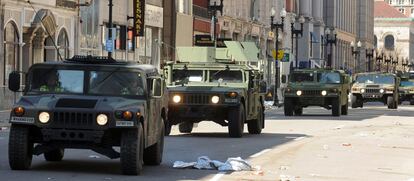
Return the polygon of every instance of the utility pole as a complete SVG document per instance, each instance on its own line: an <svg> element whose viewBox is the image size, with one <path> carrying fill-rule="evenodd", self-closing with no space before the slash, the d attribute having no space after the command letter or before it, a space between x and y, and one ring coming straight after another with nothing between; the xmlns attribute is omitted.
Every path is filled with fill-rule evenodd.
<svg viewBox="0 0 414 181"><path fill-rule="evenodd" d="M113 23L112 16L113 0L109 0L109 26L108 24L109 32L108 37L109 41L112 41L112 50L113 48L113 42L112 38L113 40L112 33ZM112 52L110 51L108 51L108 58L109 60L112 59Z"/></svg>

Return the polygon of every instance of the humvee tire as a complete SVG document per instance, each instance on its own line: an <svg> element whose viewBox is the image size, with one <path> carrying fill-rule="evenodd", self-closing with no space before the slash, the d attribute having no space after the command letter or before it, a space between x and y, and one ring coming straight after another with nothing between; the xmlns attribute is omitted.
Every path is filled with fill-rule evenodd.
<svg viewBox="0 0 414 181"><path fill-rule="evenodd" d="M180 133L191 133L193 129L193 123L188 122L184 122L179 124L179 129Z"/></svg>
<svg viewBox="0 0 414 181"><path fill-rule="evenodd" d="M358 102L358 97L352 94L351 97L351 106L352 108L356 108L360 107L360 106Z"/></svg>
<svg viewBox="0 0 414 181"><path fill-rule="evenodd" d="M8 154L9 160L9 164L12 170L27 170L30 168L32 160L33 154L33 144L30 140L30 133L29 128L18 125L12 125L10 130L9 139L9 143L8 148L9 146Z"/></svg>
<svg viewBox="0 0 414 181"><path fill-rule="evenodd" d="M144 140L143 129L141 124L140 123L137 130L133 129L125 130L122 132L121 141L121 150L120 157L122 173L125 175L139 175L142 173L143 165L144 144Z"/></svg>
<svg viewBox="0 0 414 181"><path fill-rule="evenodd" d="M264 117L263 106L259 106L259 115L258 119L255 119L248 122L248 130L249 134L261 134L264 122Z"/></svg>
<svg viewBox="0 0 414 181"><path fill-rule="evenodd" d="M341 107L342 109L340 98L333 98L332 101L332 116L339 117L341 114Z"/></svg>
<svg viewBox="0 0 414 181"><path fill-rule="evenodd" d="M285 97L284 104L284 112L285 116L293 116L293 105L291 100L286 98Z"/></svg>
<svg viewBox="0 0 414 181"><path fill-rule="evenodd" d="M346 104L341 107L341 114L344 115L348 115L349 105L348 98Z"/></svg>
<svg viewBox="0 0 414 181"><path fill-rule="evenodd" d="M302 116L303 114L303 108L297 108L296 110L295 108L294 115L297 116Z"/></svg>
<svg viewBox="0 0 414 181"><path fill-rule="evenodd" d="M395 100L393 96L389 96L388 95L387 100L388 109L397 109L398 107L398 105Z"/></svg>
<svg viewBox="0 0 414 181"><path fill-rule="evenodd" d="M146 165L153 165L151 166L159 165L161 164L163 156L164 140L165 131L164 126L161 130L160 137L156 144L153 145L149 147L144 150L144 160L143 160ZM164 125L164 121L162 121L163 126Z"/></svg>
<svg viewBox="0 0 414 181"><path fill-rule="evenodd" d="M241 138L243 134L244 130L244 123L246 118L245 116L244 105L242 104L238 107L240 108L236 108L230 109L228 116L228 126L229 136L233 138Z"/></svg>
<svg viewBox="0 0 414 181"><path fill-rule="evenodd" d="M64 156L64 152L65 150L61 148L60 148L44 153L44 157L46 161L55 162L57 162L62 161L62 160Z"/></svg>
<svg viewBox="0 0 414 181"><path fill-rule="evenodd" d="M164 122L164 127L165 129L164 134L165 136L169 136L171 134L172 126L169 122L168 120Z"/></svg>

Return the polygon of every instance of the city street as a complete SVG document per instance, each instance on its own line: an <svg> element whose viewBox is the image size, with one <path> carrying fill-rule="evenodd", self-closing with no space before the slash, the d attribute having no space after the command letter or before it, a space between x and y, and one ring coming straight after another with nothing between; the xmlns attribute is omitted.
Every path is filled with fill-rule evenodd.
<svg viewBox="0 0 414 181"><path fill-rule="evenodd" d="M391 180L408 181L414 179L414 115L414 108L406 105L402 106L397 110L389 110L377 103L364 108L350 110L350 115L337 118L330 117L330 111L317 108L304 109L304 117L284 117L282 109L275 110L271 109L266 112L266 128L262 135L252 135L246 134L241 139L228 138L227 128L206 122L199 124L190 135L179 134L178 129L174 127L172 136L167 137L165 142L164 159L162 165L153 167L149 166L144 167L143 175L131 177L121 175L119 160L111 160L93 152L81 150L66 150L64 161L57 163L45 163L43 156L35 157L30 171L11 171L8 164L7 152L8 130L0 130L0 180L307 180L367 180L386 181ZM228 157L241 157L249 161L256 169L255 171L235 172L223 172L207 170L181 169L172 168L174 161L192 162L201 156L207 156L212 159L224 162Z"/></svg>

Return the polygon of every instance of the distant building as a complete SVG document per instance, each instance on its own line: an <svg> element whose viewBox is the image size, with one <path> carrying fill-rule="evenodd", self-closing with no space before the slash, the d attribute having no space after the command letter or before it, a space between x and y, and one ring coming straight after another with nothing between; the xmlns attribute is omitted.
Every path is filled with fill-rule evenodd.
<svg viewBox="0 0 414 181"><path fill-rule="evenodd" d="M404 16L409 17L413 15L414 13L414 1L412 0L385 0L386 3L387 3L397 9L400 13L406 15ZM375 0L378 1L384 1L384 0Z"/></svg>

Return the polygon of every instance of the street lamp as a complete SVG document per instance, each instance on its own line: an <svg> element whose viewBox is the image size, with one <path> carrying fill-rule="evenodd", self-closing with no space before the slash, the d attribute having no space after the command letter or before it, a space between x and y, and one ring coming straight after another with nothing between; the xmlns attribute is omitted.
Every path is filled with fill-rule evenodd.
<svg viewBox="0 0 414 181"><path fill-rule="evenodd" d="M333 49L333 45L337 46L336 45L337 41L337 34L335 29L334 29L331 31L328 27L325 31L326 39L326 45L330 45L330 51L328 55L328 58L327 67L332 67L332 59ZM329 36L332 34L334 36Z"/></svg>
<svg viewBox="0 0 414 181"><path fill-rule="evenodd" d="M279 32L279 28L283 33L284 29L284 20L287 14L287 13L284 7L280 13L281 21L281 23L274 23L274 19L276 12L274 8L272 8L271 11L271 23L270 21L271 27L271 31L276 30L275 45L276 57L274 58L275 60L275 85L273 98L274 100L274 106L279 106L278 93L277 95L279 84L279 75L278 60L279 62L278 56L279 46L278 48Z"/></svg>
<svg viewBox="0 0 414 181"><path fill-rule="evenodd" d="M302 38L303 34L303 28L305 20L305 19L302 15L298 20L299 24L300 22L301 28L299 29L295 29L295 24L293 21L291 24L291 28L292 44L292 50L293 48L293 40L295 37L296 41L296 48L295 53L296 51L295 64L296 64L295 67L298 68L298 42L299 34Z"/></svg>
<svg viewBox="0 0 414 181"><path fill-rule="evenodd" d="M387 58L386 56L384 61L386 62L387 67L386 71L388 74L389 70L389 66L390 62L394 61L393 60L393 58L390 54Z"/></svg>
<svg viewBox="0 0 414 181"><path fill-rule="evenodd" d="M368 59L367 64L367 71L370 72L371 72L371 60L373 59L374 55L374 49L366 49L366 58Z"/></svg>
<svg viewBox="0 0 414 181"><path fill-rule="evenodd" d="M384 52L378 53L377 51L376 53L377 68L378 73L379 72L381 72L381 64L384 59Z"/></svg>
<svg viewBox="0 0 414 181"><path fill-rule="evenodd" d="M357 42L356 46L355 48L355 44L352 40L351 45L352 56L353 54L354 56L354 68L353 68L355 73L357 72L356 69L357 65L356 67L356 63L359 58L360 53L360 49L362 46L362 44L359 40L358 43Z"/></svg>
<svg viewBox="0 0 414 181"><path fill-rule="evenodd" d="M215 43L215 47L216 45L217 36L216 31L217 16L217 12L218 10L221 14L222 16L223 10L223 6L224 8L223 1L224 0L221 0L220 5L217 5L217 4L216 0L213 5L210 4L210 0L208 0L208 5L207 9L210 14L211 12L211 15L213 22L214 29L212 35L213 33L213 37L212 38Z"/></svg>

